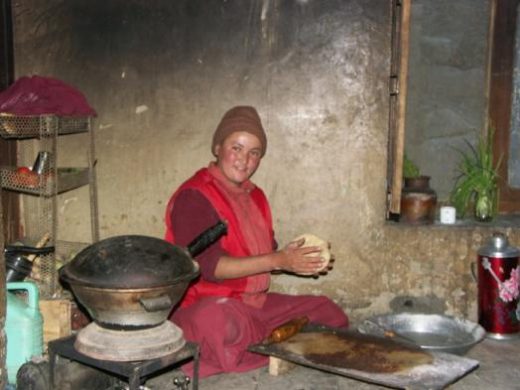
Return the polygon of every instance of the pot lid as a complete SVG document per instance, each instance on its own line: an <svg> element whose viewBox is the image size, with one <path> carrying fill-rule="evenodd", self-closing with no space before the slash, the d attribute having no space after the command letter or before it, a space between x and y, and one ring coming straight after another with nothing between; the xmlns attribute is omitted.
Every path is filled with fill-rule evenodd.
<svg viewBox="0 0 520 390"><path fill-rule="evenodd" d="M479 249L478 254L482 256L501 258L517 257L520 256L520 251L519 249L509 245L507 237L501 233L494 233L492 237L488 241L486 245Z"/></svg>
<svg viewBox="0 0 520 390"><path fill-rule="evenodd" d="M144 288L155 287L193 279L199 274L198 265L192 259L187 251L164 240L152 237L139 235L124 235L104 239L89 246L76 255L69 263L60 269L60 278L69 283L78 283L94 287L107 288Z"/></svg>

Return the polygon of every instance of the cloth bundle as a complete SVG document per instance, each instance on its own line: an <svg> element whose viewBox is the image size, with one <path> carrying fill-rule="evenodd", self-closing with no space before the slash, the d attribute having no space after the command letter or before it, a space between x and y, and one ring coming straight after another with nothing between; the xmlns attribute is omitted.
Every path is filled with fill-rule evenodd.
<svg viewBox="0 0 520 390"><path fill-rule="evenodd" d="M0 93L0 113L6 113L14 115L35 115L50 114L64 116L95 116L96 112L88 103L84 95L79 91L73 87L55 78L36 76L25 76L20 78L7 89Z"/></svg>

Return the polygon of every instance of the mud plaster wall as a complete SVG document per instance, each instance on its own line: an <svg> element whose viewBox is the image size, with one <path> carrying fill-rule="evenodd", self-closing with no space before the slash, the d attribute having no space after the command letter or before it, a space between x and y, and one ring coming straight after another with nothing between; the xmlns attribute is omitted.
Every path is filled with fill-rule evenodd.
<svg viewBox="0 0 520 390"><path fill-rule="evenodd" d="M237 103L257 106L269 135L268 152L254 178L271 199L278 242L283 244L296 235L308 231L331 240L336 259L334 271L317 279L284 275L274 277L273 289L285 292L327 294L343 306L355 320L368 315L404 307L475 317L475 285L470 276L470 263L476 259L475 251L492 231L471 229L407 228L385 224L389 52L390 48L390 2L383 0L206 1L64 1L22 0L14 3L16 75L40 74L59 78L81 89L99 113L95 123L101 237L135 233L162 237L164 205L172 191L196 169L210 162L209 139L223 111ZM88 193L85 188L60 196L59 233L60 239L84 241L89 239ZM59 163L72 165L81 153L85 142L70 137L60 140ZM508 230L513 242L519 242L518 232Z"/></svg>

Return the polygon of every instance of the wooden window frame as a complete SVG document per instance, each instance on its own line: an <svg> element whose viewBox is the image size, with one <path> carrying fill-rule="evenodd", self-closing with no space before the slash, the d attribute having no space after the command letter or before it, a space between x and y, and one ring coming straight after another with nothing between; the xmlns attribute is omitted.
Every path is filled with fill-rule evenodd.
<svg viewBox="0 0 520 390"><path fill-rule="evenodd" d="M502 155L502 162L499 168L499 212L504 213L520 212L520 189L510 187L508 183L508 167L512 105L515 40L517 21L517 11L520 0L492 0L491 5L490 32L489 64L488 69L489 89L488 119L490 127L495 129L494 140L494 154L495 164Z"/></svg>
<svg viewBox="0 0 520 390"><path fill-rule="evenodd" d="M517 11L520 6L520 0L490 0L490 13L487 76L487 107L486 124L495 131L493 148L495 164L501 158L502 163L499 168L499 213L504 214L520 213L520 189L509 186L508 179L508 164L509 154L515 48L515 39L517 24ZM394 14L392 41L392 55L390 75L390 101L388 159L388 194L387 219L398 220L400 209L404 147L407 86L410 35L411 0L393 0Z"/></svg>
<svg viewBox="0 0 520 390"><path fill-rule="evenodd" d="M405 124L407 89L410 34L411 0L392 0L392 29L390 83L389 100L390 98L388 153L388 192L387 219L398 220L401 197L405 134Z"/></svg>

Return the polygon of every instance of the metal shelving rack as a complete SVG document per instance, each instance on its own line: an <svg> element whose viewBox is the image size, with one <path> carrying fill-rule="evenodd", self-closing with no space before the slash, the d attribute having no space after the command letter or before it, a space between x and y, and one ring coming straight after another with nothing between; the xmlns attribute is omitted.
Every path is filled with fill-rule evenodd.
<svg viewBox="0 0 520 390"><path fill-rule="evenodd" d="M54 298L61 290L58 281L57 270L62 262L68 260L66 255L79 250L87 244L57 241L58 225L58 195L88 185L89 189L90 222L92 243L99 240L99 234L94 135L91 117L67 117L51 115L27 116L19 116L0 114L0 137L19 142L20 147L19 160L25 160L22 165L31 165L39 152L48 152L48 158L41 174L29 172L21 172L15 167L0 167L0 184L3 189L19 193L23 198L22 206L25 221L23 243L27 245L35 245L43 237L48 236L47 246L53 245L56 249L54 253L39 257L33 265L31 277L38 284L42 298ZM65 135L80 136L82 135L89 138L86 156L86 167L57 167L57 157L59 152L58 137ZM59 263L58 256L64 256Z"/></svg>

